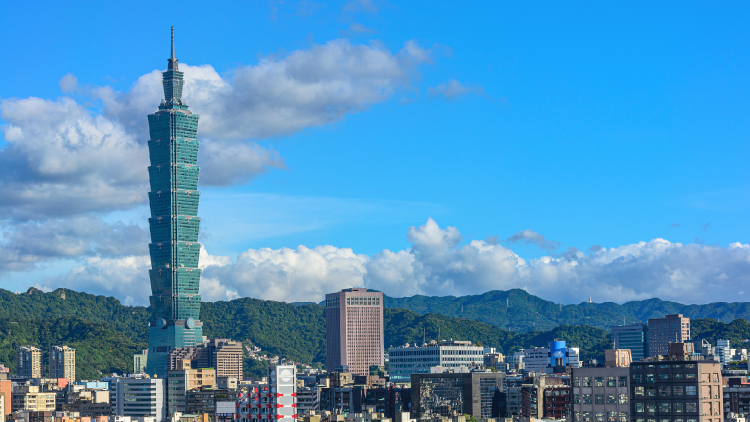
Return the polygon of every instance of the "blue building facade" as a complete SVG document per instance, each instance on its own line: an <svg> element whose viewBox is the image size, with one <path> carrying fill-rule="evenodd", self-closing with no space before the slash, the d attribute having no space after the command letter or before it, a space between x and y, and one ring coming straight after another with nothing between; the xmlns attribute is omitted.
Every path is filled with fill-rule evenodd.
<svg viewBox="0 0 750 422"><path fill-rule="evenodd" d="M197 215L200 193L197 189L199 170L197 163L199 142L196 138L199 116L189 111L186 103L181 99L184 84L183 73L179 71L174 51L174 31L172 27L172 48L167 71L163 72L163 86L165 98L158 107L158 111L148 116L150 139L148 143L150 158L149 177L151 190L149 197L151 216L149 220L151 243L149 247L152 268L149 272L152 294L150 298L151 313L147 365L147 374L166 377L168 353L175 348L193 346L202 341L202 324L199 318L201 299L199 292L200 275L199 262L200 245L198 238L200 219Z"/></svg>

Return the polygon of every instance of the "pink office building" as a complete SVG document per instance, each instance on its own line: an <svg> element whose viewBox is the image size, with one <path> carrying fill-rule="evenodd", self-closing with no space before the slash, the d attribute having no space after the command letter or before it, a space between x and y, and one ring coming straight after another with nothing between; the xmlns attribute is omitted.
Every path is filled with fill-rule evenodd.
<svg viewBox="0 0 750 422"><path fill-rule="evenodd" d="M364 288L351 288L326 295L326 327L327 367L328 371L336 371L339 367L348 366L350 372L357 375L368 375L370 365L384 366L383 354L384 350L382 292L369 292Z"/></svg>

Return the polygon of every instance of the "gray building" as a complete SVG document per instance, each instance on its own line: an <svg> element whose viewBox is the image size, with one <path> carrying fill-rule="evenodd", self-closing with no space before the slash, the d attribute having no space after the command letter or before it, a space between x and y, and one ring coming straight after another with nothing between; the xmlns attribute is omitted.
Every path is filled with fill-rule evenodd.
<svg viewBox="0 0 750 422"><path fill-rule="evenodd" d="M681 314L666 315L664 318L653 318L648 320L648 357L654 357L660 355L667 355L669 351L669 343L687 343L690 339L690 319L685 317Z"/></svg>
<svg viewBox="0 0 750 422"><path fill-rule="evenodd" d="M611 327L611 332L614 338L614 349L629 349L631 352L632 360L635 361L648 357L648 332L647 325L643 323L635 323L631 324Z"/></svg>
<svg viewBox="0 0 750 422"><path fill-rule="evenodd" d="M113 414L117 416L150 416L155 417L157 422L165 421L167 417L167 380L163 378L113 378L110 382L110 398Z"/></svg>
<svg viewBox="0 0 750 422"><path fill-rule="evenodd" d="M693 356L673 354L677 357L673 360L652 360L633 363L630 368L632 410L631 422L646 422L650 420L669 420L675 422L723 422L721 364L715 361L693 360Z"/></svg>
<svg viewBox="0 0 750 422"><path fill-rule="evenodd" d="M572 368L573 422L607 421L612 422L629 422L630 418L630 375L628 367L599 367L595 368Z"/></svg>
<svg viewBox="0 0 750 422"><path fill-rule="evenodd" d="M497 418L505 416L505 374L498 372L475 371L466 373L412 374L411 379L412 409L411 418L425 418L460 416L466 414L476 418Z"/></svg>

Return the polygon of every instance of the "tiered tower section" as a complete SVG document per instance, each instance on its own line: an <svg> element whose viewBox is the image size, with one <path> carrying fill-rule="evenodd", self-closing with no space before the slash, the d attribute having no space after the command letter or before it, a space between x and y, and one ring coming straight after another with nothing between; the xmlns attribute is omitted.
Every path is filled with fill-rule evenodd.
<svg viewBox="0 0 750 422"><path fill-rule="evenodd" d="M152 291L150 298L151 312L147 372L151 375L166 376L168 353L175 348L193 346L202 341L202 324L199 319L201 300L199 293L200 274L199 261L200 244L198 238L200 220L197 216L200 193L196 190L200 171L196 161L200 142L196 139L199 116L188 111L188 107L181 99L184 81L174 54L174 31L172 27L172 51L167 70L163 75L164 99L156 112L148 116L150 139L148 143L151 165L148 169L151 189L149 196L151 215L149 222L152 242L149 246L152 268L149 273Z"/></svg>

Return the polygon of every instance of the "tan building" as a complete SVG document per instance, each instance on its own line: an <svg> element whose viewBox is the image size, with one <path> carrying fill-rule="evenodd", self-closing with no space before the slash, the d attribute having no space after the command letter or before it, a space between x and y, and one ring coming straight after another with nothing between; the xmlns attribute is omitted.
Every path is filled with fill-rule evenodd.
<svg viewBox="0 0 750 422"><path fill-rule="evenodd" d="M68 347L69 346L54 346L50 348L49 355L49 369L51 378L67 378L69 382L74 383L76 380L76 350Z"/></svg>
<svg viewBox="0 0 750 422"><path fill-rule="evenodd" d="M17 349L16 372L18 376L33 378L41 378L42 373L41 356L42 354L40 349L32 346L22 346Z"/></svg>
<svg viewBox="0 0 750 422"><path fill-rule="evenodd" d="M11 380L0 380L0 395L3 405L4 413L0 413L5 417L11 413L12 406L11 402L12 394L12 384Z"/></svg>
<svg viewBox="0 0 750 422"><path fill-rule="evenodd" d="M22 386L16 389L18 391L12 393L12 397L11 404L13 412L20 410L39 411L55 411L55 401L56 393L52 392L39 392L39 387L35 386Z"/></svg>
<svg viewBox="0 0 750 422"><path fill-rule="evenodd" d="M173 414L176 412L186 413L186 395L187 391L204 387L216 387L216 371L212 368L190 369L189 361L184 360L185 369L168 371L168 378L167 383L168 387L168 401L167 405L169 414Z"/></svg>
<svg viewBox="0 0 750 422"><path fill-rule="evenodd" d="M379 292L370 292L365 288L349 288L336 293L327 294L325 302L326 314L326 330L327 368L329 372L346 370L357 375L367 375L371 365L384 366L383 304L383 294Z"/></svg>
<svg viewBox="0 0 750 422"><path fill-rule="evenodd" d="M605 352L605 367L629 367L632 362L631 350L627 349L606 349Z"/></svg>
<svg viewBox="0 0 750 422"><path fill-rule="evenodd" d="M669 343L685 343L690 340L690 319L685 317L681 314L673 314L671 315L666 315L665 318L654 318L648 320L648 347L649 357L669 354Z"/></svg>
<svg viewBox="0 0 750 422"><path fill-rule="evenodd" d="M176 370L192 368L212 368L216 370L216 377L233 377L242 380L243 376L243 348L241 342L228 339L212 339L198 347L187 347L174 349L168 354L167 365L169 370ZM189 362L189 365L184 362Z"/></svg>

